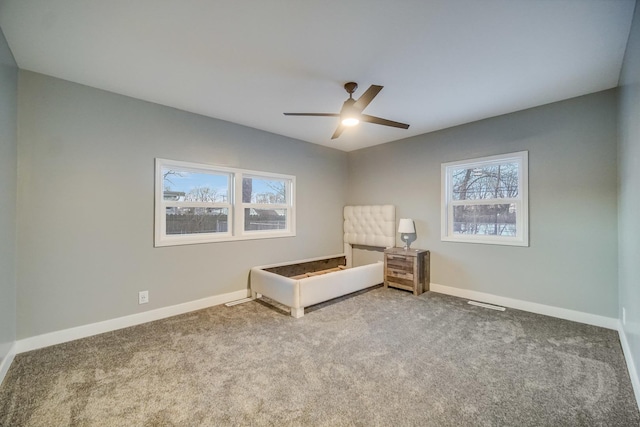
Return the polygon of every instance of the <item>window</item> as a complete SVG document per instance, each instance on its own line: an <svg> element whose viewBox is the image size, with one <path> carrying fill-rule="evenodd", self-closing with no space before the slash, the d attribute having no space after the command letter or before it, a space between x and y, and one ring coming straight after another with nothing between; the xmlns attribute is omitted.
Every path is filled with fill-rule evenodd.
<svg viewBox="0 0 640 427"><path fill-rule="evenodd" d="M266 230L281 230L286 229L287 222L287 218L290 214L287 204L287 191L288 183L286 179L263 177L265 176L244 176L242 180L242 202L244 213L244 231L248 233Z"/></svg>
<svg viewBox="0 0 640 427"><path fill-rule="evenodd" d="M514 153L442 164L442 195L441 240L447 241L507 245L528 246L528 151Z"/></svg>
<svg viewBox="0 0 640 427"><path fill-rule="evenodd" d="M155 246L163 246L250 239L295 236L295 224L294 193L295 177L286 175L252 171L161 159L156 159L155 230Z"/></svg>

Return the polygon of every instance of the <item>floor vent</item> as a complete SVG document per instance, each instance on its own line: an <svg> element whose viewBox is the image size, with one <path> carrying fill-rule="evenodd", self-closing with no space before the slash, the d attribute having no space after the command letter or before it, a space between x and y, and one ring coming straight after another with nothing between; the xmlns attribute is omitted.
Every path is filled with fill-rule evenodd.
<svg viewBox="0 0 640 427"><path fill-rule="evenodd" d="M472 301L468 301L468 305L469 304L486 308L499 311L506 311L505 307L480 302Z"/></svg>

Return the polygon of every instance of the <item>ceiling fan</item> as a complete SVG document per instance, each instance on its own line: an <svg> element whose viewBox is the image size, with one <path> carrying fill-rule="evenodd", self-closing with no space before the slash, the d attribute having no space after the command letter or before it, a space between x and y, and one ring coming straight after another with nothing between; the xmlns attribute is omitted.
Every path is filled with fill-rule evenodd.
<svg viewBox="0 0 640 427"><path fill-rule="evenodd" d="M284 115L295 116L311 116L340 117L341 121L330 139L336 139L341 135L345 128L357 125L360 121L399 128L408 129L410 125L361 113L377 95L382 90L383 86L376 85L372 85L363 93L359 99L355 100L352 96L358 87L357 83L353 82L349 82L344 85L345 90L349 93L349 97L344 103L340 113L284 113Z"/></svg>

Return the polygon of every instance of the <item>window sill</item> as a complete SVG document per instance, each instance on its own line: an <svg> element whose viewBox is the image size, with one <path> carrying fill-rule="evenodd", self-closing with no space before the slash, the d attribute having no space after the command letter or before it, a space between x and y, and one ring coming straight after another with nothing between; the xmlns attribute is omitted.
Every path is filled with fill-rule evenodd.
<svg viewBox="0 0 640 427"><path fill-rule="evenodd" d="M177 246L199 244L215 243L239 241L279 238L292 237L296 236L295 232L276 233L272 232L253 232L237 236L227 236L213 237L209 236L198 238L190 237L192 236L186 237L182 235L173 237L168 237L160 238L155 240L154 247L160 247Z"/></svg>
<svg viewBox="0 0 640 427"><path fill-rule="evenodd" d="M464 238L446 236L442 236L440 240L444 242L463 243L481 244L490 245L508 246L512 246L529 247L528 241L520 239L514 238L504 238L506 237L491 239L493 238L481 237L475 238L468 236L462 237Z"/></svg>

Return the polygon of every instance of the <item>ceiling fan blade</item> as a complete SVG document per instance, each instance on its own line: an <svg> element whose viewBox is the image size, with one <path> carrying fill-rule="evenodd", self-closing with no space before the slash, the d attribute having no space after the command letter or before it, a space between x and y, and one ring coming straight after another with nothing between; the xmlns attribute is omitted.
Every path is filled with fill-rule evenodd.
<svg viewBox="0 0 640 427"><path fill-rule="evenodd" d="M410 125L381 118L364 114L361 114L361 121L382 125L388 126L405 129L408 129Z"/></svg>
<svg viewBox="0 0 640 427"><path fill-rule="evenodd" d="M375 85L371 85L361 96L355 103L354 107L358 108L360 111L364 110L380 91L382 90L383 86Z"/></svg>
<svg viewBox="0 0 640 427"><path fill-rule="evenodd" d="M345 126L341 124L339 124L331 138L332 140L338 138L341 134L345 128Z"/></svg>
<svg viewBox="0 0 640 427"><path fill-rule="evenodd" d="M283 113L284 115L293 116L317 116L334 117L338 117L341 115L338 113Z"/></svg>

